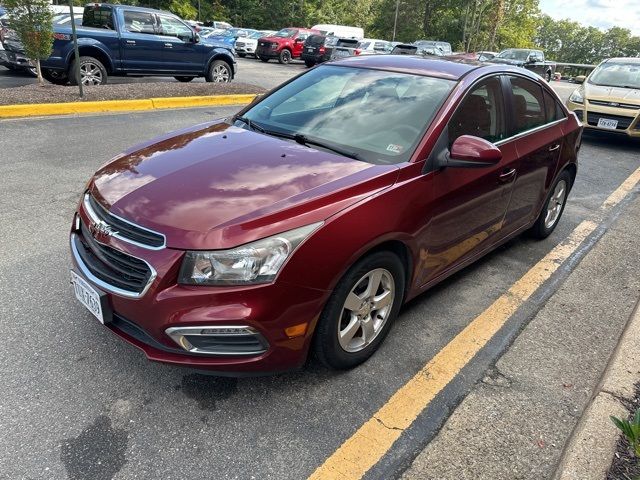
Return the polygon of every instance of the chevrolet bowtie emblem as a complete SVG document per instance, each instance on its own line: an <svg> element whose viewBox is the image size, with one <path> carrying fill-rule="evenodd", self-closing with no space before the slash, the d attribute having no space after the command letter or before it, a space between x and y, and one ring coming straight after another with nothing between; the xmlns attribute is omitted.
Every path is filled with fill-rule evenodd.
<svg viewBox="0 0 640 480"><path fill-rule="evenodd" d="M93 222L89 225L89 229L93 236L100 234L106 236L113 236L117 234L117 231L113 230L111 226L102 221Z"/></svg>

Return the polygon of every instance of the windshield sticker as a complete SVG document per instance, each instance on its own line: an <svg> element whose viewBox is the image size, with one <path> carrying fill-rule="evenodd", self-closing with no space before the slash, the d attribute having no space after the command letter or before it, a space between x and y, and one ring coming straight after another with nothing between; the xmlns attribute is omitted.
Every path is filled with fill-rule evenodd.
<svg viewBox="0 0 640 480"><path fill-rule="evenodd" d="M402 153L403 149L404 148L400 145L393 144L389 144L386 149L387 151L398 154Z"/></svg>

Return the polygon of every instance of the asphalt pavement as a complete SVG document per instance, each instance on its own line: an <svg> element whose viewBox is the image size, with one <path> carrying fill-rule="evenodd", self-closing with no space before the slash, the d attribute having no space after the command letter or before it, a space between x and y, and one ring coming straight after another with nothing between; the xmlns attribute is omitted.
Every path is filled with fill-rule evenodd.
<svg viewBox="0 0 640 480"><path fill-rule="evenodd" d="M148 362L140 352L109 333L74 298L69 284L68 230L79 195L93 171L124 148L164 132L233 113L236 108L206 108L122 114L0 121L0 205L0 327L0 374L4 380L0 406L0 478L103 479L199 479L298 479L307 477L470 322L595 211L640 164L638 143L619 139L586 137L581 151L579 173L563 217L556 231L544 242L518 237L405 306L381 349L366 364L347 372L331 372L312 364L303 371L271 377L235 379L209 376L193 371ZM390 478L387 474L401 464L408 464L422 445L420 439L409 435L383 457L378 478ZM455 399L444 399L435 406L438 421L444 421L455 404ZM472 374L458 382L462 393L472 390L476 378ZM492 348L483 361L489 363L499 356L505 346ZM512 327L516 333L527 319ZM484 363L474 367L480 373Z"/></svg>

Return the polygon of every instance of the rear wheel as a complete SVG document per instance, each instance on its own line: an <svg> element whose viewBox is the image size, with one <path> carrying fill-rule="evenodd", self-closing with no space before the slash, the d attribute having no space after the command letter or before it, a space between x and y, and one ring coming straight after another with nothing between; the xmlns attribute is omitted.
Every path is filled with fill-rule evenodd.
<svg viewBox="0 0 640 480"><path fill-rule="evenodd" d="M222 83L226 83L230 82L232 78L231 69L229 65L225 62L221 60L216 60L212 62L205 78L207 82Z"/></svg>
<svg viewBox="0 0 640 480"><path fill-rule="evenodd" d="M244 53L238 53L238 56L242 58L246 57L246 54Z"/></svg>
<svg viewBox="0 0 640 480"><path fill-rule="evenodd" d="M38 76L37 72L37 68L34 66L30 66L25 68L25 69L32 77L36 77Z"/></svg>
<svg viewBox="0 0 640 480"><path fill-rule="evenodd" d="M550 71L548 71L545 76L545 77L548 83L549 82L550 82L552 78L552 72Z"/></svg>
<svg viewBox="0 0 640 480"><path fill-rule="evenodd" d="M176 76L174 77L177 81L185 83L191 82L195 78L191 76Z"/></svg>
<svg viewBox="0 0 640 480"><path fill-rule="evenodd" d="M327 303L318 321L314 338L314 351L317 358L326 366L337 369L345 369L355 367L368 359L378 348L387 334L401 306L404 291L405 275L403 264L395 254L387 251L374 253L362 259L352 266L336 286Z"/></svg>
<svg viewBox="0 0 640 480"><path fill-rule="evenodd" d="M42 69L42 74L43 78L51 83L58 85L67 85L69 82L69 78L66 72L56 70Z"/></svg>
<svg viewBox="0 0 640 480"><path fill-rule="evenodd" d="M261 56L257 57L263 62L265 62L265 63L269 61L269 58L267 57Z"/></svg>
<svg viewBox="0 0 640 480"><path fill-rule="evenodd" d="M309 68L313 67L315 65L315 61L311 60L305 60L305 65Z"/></svg>
<svg viewBox="0 0 640 480"><path fill-rule="evenodd" d="M534 238L543 239L547 237L551 234L558 224L565 207L568 194L571 184L571 176L567 171L563 171L551 189L543 208L539 216L529 232Z"/></svg>
<svg viewBox="0 0 640 480"><path fill-rule="evenodd" d="M292 58L291 53L288 49L283 49L280 53L278 59L279 63L283 64L287 64L291 62Z"/></svg>
<svg viewBox="0 0 640 480"><path fill-rule="evenodd" d="M92 57L86 56L79 57L80 75L80 79L83 85L99 85L106 84L108 79L106 68L104 66L100 61ZM69 71L70 84L77 85L77 81L75 73L75 59L71 64Z"/></svg>

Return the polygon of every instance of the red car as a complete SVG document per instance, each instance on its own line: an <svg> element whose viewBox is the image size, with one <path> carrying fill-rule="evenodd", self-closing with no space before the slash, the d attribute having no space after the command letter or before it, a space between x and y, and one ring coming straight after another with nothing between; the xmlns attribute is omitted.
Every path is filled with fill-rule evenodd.
<svg viewBox="0 0 640 480"><path fill-rule="evenodd" d="M322 32L313 29L295 28L284 28L273 35L268 37L263 37L258 40L256 52L256 56L264 62L268 62L271 58L277 58L280 64L289 64L292 59L299 59L302 54L305 41L309 35L318 34Z"/></svg>
<svg viewBox="0 0 640 480"><path fill-rule="evenodd" d="M142 350L152 360L230 373L278 372L303 366L310 352L331 368L350 368L366 360L382 343L403 304L523 231L544 239L557 226L576 175L582 126L541 78L520 68L408 56L354 57L314 68L249 105L237 115L169 134L118 155L92 177L75 213L70 239L73 260L72 279L77 298L110 330Z"/></svg>

